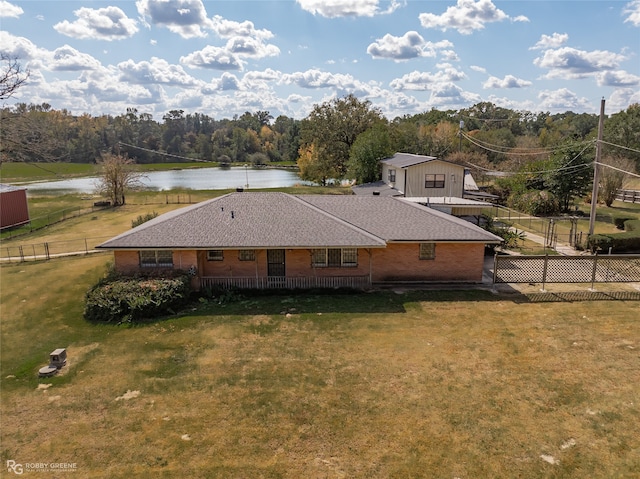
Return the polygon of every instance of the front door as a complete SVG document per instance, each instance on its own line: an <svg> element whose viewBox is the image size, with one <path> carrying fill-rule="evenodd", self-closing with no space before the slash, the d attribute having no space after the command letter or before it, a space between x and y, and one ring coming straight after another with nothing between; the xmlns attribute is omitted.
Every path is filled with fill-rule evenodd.
<svg viewBox="0 0 640 479"><path fill-rule="evenodd" d="M285 280L285 249L278 249L276 250L267 250L267 258L268 266L267 271L269 284L273 286L278 286L280 282L282 287Z"/></svg>

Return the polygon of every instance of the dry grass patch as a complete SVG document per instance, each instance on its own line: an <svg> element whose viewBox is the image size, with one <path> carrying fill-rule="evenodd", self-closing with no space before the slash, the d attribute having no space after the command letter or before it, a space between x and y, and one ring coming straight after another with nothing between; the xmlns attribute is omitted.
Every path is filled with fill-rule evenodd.
<svg viewBox="0 0 640 479"><path fill-rule="evenodd" d="M56 332L44 342L20 312L21 300L8 300L2 288L3 314L2 460L13 459L19 462L76 462L82 477L280 477L284 478L403 477L567 477L584 478L633 477L640 469L640 433L635 426L640 418L640 329L637 322L638 302L525 303L487 293L391 292L352 295L248 296L233 304L202 304L182 317L128 329L89 324L65 315L46 316L40 323ZM67 340L71 369L68 375L39 381L35 374L57 338ZM71 261L80 276L79 284L89 284L90 259ZM23 348L42 361L33 364L19 357ZM43 276L54 274L43 265L35 265ZM23 344L7 340L6 331ZM38 383L53 385L38 390ZM38 314L34 306L26 316Z"/></svg>

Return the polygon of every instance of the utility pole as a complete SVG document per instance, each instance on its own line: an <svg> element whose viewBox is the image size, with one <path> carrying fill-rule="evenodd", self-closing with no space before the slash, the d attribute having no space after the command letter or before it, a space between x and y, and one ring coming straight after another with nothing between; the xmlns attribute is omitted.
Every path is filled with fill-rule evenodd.
<svg viewBox="0 0 640 479"><path fill-rule="evenodd" d="M596 152L594 168L593 188L592 191L590 215L589 230L588 236L591 237L594 233L594 229L596 214L596 209L598 196L599 180L599 167L601 156L603 129L605 105L605 99L601 98L601 104L597 139L596 146Z"/></svg>

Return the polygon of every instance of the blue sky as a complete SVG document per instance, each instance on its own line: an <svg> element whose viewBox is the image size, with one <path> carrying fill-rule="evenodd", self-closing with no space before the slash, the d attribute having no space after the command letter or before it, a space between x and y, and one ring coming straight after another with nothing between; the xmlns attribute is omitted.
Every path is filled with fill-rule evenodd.
<svg viewBox="0 0 640 479"><path fill-rule="evenodd" d="M300 119L306 117L315 104L351 93L370 101L389 119L431 110L461 109L485 100L517 111L599 113L601 98L605 98L608 115L640 102L640 0L580 1L404 0L229 0L223 1L177 0L75 1L57 0L0 0L0 50L20 61L30 72L29 83L7 102L45 103L77 113L120 115L132 106L158 120L171 109L203 113L218 119L263 110Z"/></svg>

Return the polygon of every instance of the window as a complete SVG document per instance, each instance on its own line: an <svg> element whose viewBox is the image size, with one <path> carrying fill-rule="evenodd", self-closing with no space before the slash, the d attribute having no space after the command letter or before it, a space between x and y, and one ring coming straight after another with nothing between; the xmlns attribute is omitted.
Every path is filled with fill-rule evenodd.
<svg viewBox="0 0 640 479"><path fill-rule="evenodd" d="M388 181L391 183L395 183L396 179L396 170L394 169L389 169L388 172Z"/></svg>
<svg viewBox="0 0 640 479"><path fill-rule="evenodd" d="M255 261L256 257L255 252L255 250L239 250L238 257L239 261Z"/></svg>
<svg viewBox="0 0 640 479"><path fill-rule="evenodd" d="M435 259L435 243L421 243L419 250L419 260L431 260Z"/></svg>
<svg viewBox="0 0 640 479"><path fill-rule="evenodd" d="M445 188L445 174L425 174L425 188Z"/></svg>
<svg viewBox="0 0 640 479"><path fill-rule="evenodd" d="M312 266L317 267L357 267L357 248L329 248L327 249L318 249L312 250Z"/></svg>
<svg viewBox="0 0 640 479"><path fill-rule="evenodd" d="M173 254L171 250L154 250L148 251L139 251L140 265L142 267L173 267Z"/></svg>
<svg viewBox="0 0 640 479"><path fill-rule="evenodd" d="M322 267L323 266L327 266L327 250L325 249L314 249L316 250L312 250L312 266L318 266Z"/></svg>
<svg viewBox="0 0 640 479"><path fill-rule="evenodd" d="M342 250L342 267L353 267L357 266L357 248L346 248Z"/></svg>
<svg viewBox="0 0 640 479"><path fill-rule="evenodd" d="M207 261L223 261L224 257L223 252L223 250L208 250L207 253Z"/></svg>

